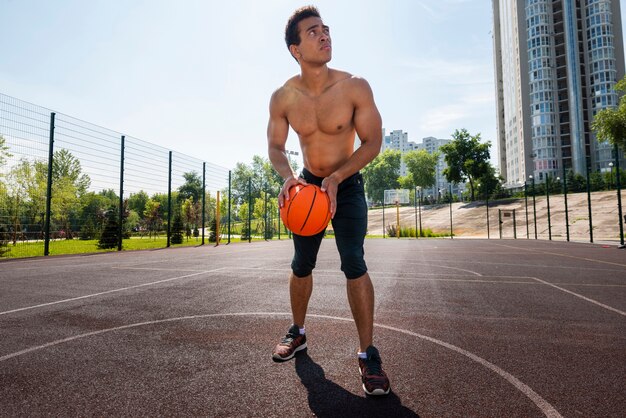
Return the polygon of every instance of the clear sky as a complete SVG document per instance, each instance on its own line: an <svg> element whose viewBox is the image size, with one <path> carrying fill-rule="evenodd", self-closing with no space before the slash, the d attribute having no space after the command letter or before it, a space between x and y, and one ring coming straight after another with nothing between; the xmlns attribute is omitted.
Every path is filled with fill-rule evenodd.
<svg viewBox="0 0 626 418"><path fill-rule="evenodd" d="M291 12L308 2L285 0L177 1L153 0L0 0L0 92L231 169L238 162L250 163L254 154L266 156L266 129L270 94L300 69L284 45L284 26ZM464 128L496 143L491 0L320 0L315 2L330 29L333 42L333 59L330 66L364 77L371 84L386 130L405 130L411 141L420 142L425 137L449 138L455 129ZM298 140L291 131L286 148L299 151ZM626 9L622 1L622 21ZM492 161L497 158L492 147Z"/></svg>

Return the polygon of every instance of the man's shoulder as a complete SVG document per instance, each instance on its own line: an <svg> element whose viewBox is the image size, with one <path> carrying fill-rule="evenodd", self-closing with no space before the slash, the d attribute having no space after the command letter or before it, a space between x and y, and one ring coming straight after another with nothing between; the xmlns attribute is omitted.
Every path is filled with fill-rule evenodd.
<svg viewBox="0 0 626 418"><path fill-rule="evenodd" d="M300 76L296 75L286 81L283 85L279 87L273 92L272 97L272 101L281 101L286 99L297 91L297 86L299 81L299 77Z"/></svg>
<svg viewBox="0 0 626 418"><path fill-rule="evenodd" d="M339 83L344 83L351 88L359 89L364 88L369 89L369 84L366 79L360 76L352 74L346 71L332 69L333 74L333 78Z"/></svg>

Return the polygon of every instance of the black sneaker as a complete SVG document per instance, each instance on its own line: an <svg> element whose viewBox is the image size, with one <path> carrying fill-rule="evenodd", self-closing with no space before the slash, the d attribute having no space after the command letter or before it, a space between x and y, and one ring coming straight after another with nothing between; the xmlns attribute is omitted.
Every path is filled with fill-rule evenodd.
<svg viewBox="0 0 626 418"><path fill-rule="evenodd" d="M382 369L382 362L378 350L373 346L369 346L366 351L367 357L366 359L359 358L359 369L361 376L363 389L367 395L387 395L390 391L390 383L388 377Z"/></svg>
<svg viewBox="0 0 626 418"><path fill-rule="evenodd" d="M287 334L275 348L272 355L272 359L277 362L281 362L289 360L294 357L297 352L307 348L306 339L306 335L300 334L298 325L292 325L289 329Z"/></svg>

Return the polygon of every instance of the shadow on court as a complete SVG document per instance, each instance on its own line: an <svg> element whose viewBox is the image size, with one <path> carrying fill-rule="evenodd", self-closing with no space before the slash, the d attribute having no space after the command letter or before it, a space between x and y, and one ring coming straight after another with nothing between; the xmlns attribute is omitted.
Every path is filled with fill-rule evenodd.
<svg viewBox="0 0 626 418"><path fill-rule="evenodd" d="M316 416L328 418L337 416L346 417L420 417L416 413L404 407L399 399L392 390L388 396L374 397L364 397L353 394L325 377L324 369L309 356L306 350L297 354L295 358L295 368L296 372L307 391L309 408Z"/></svg>

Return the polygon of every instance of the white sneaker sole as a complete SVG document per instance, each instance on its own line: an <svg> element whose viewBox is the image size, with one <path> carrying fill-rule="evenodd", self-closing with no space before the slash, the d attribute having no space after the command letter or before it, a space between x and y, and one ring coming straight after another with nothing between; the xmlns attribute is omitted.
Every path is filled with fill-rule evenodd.
<svg viewBox="0 0 626 418"><path fill-rule="evenodd" d="M307 348L307 344L305 341L305 343L297 347L291 355L286 357L282 357L277 354L272 354L272 359L275 361L282 362L287 361L293 358L297 352Z"/></svg>
<svg viewBox="0 0 626 418"><path fill-rule="evenodd" d="M364 391L367 395L373 396L377 396L388 395L390 392L390 387L385 391L382 389L375 389L374 391L370 392L367 390L364 384L362 384L362 387ZM360 367L359 366L359 373L362 377L362 373Z"/></svg>

